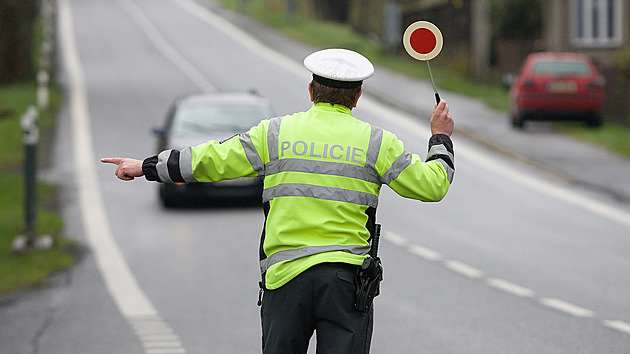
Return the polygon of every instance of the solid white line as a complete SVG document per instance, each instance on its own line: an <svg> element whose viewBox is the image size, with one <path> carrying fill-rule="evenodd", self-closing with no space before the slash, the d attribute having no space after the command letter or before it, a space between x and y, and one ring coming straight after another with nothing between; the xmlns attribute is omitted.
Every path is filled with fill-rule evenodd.
<svg viewBox="0 0 630 354"><path fill-rule="evenodd" d="M603 321L604 326L614 329L627 334L630 334L630 323L624 322L625 321L611 320L607 320Z"/></svg>
<svg viewBox="0 0 630 354"><path fill-rule="evenodd" d="M415 245L411 245L408 247L408 251L413 254L430 261L439 261L443 258L441 254L437 252L427 248L421 246Z"/></svg>
<svg viewBox="0 0 630 354"><path fill-rule="evenodd" d="M541 193L588 211L592 212L601 216L625 225L630 227L630 213L623 209L611 206L592 198L587 197L571 191L561 186L549 183L541 179L530 176L505 167L480 154L472 153L466 149L460 149L461 155L468 156L469 159L482 166L487 170L491 170L498 173L511 180Z"/></svg>
<svg viewBox="0 0 630 354"><path fill-rule="evenodd" d="M578 317L593 317L595 314L595 312L581 307L558 299L552 298L541 298L540 303L546 306L571 315Z"/></svg>
<svg viewBox="0 0 630 354"><path fill-rule="evenodd" d="M214 87L200 71L185 58L162 36L158 30L137 6L136 4L129 0L117 0L119 4L131 17L140 27L159 50L170 60L203 91L209 93L217 91Z"/></svg>
<svg viewBox="0 0 630 354"><path fill-rule="evenodd" d="M458 154L465 156L471 161L485 168L498 173L516 182L547 195L620 223L630 226L630 213L624 210L610 206L597 200L580 195L569 190L547 182L541 179L532 177L497 164L494 160L486 158L479 154L467 144L457 141L457 148ZM278 63L287 69L300 76L305 76L306 70L291 59L265 46L240 29L229 22L213 13L206 8L189 0L173 0L192 14L212 25L243 45L250 48L258 54ZM409 120L406 115L401 114L367 97L362 97L361 102L362 107L373 112L386 117L391 121L396 121L406 129L415 131L419 135L431 135L428 127L422 126L416 121Z"/></svg>
<svg viewBox="0 0 630 354"><path fill-rule="evenodd" d="M212 12L209 9L190 0L172 0L191 14L220 31L257 55L265 58L286 70L290 71L296 75L303 77L307 80L310 78L310 74L303 66L292 59L270 48L227 20Z"/></svg>
<svg viewBox="0 0 630 354"><path fill-rule="evenodd" d="M444 263L445 267L459 274L472 278L481 278L484 273L480 270L459 261L453 260L445 260Z"/></svg>
<svg viewBox="0 0 630 354"><path fill-rule="evenodd" d="M496 278L489 278L485 281L488 285L497 289L517 296L524 297L532 297L535 295L535 291L510 282L502 279Z"/></svg>
<svg viewBox="0 0 630 354"><path fill-rule="evenodd" d="M59 20L63 55L69 78L69 102L73 128L72 133L75 170L81 214L87 238L95 257L98 268L112 297L121 313L126 317L137 316L156 316L157 312L139 286L112 236L106 215L94 162L95 158L90 127L90 119L82 68L79 58L73 30L71 9L68 0L59 0Z"/></svg>

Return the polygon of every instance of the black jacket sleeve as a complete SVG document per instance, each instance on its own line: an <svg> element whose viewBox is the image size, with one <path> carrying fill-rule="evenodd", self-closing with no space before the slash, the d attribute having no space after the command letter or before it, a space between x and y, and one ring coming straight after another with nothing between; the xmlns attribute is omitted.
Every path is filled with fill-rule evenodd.
<svg viewBox="0 0 630 354"><path fill-rule="evenodd" d="M144 159L142 166L142 170L146 179L149 181L153 181L162 182L159 178L156 166L158 161L158 157L159 156L155 155Z"/></svg>

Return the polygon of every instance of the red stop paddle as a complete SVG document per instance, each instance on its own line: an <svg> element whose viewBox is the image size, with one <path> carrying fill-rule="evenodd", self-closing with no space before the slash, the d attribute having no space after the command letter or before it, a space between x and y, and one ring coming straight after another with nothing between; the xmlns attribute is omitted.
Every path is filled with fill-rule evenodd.
<svg viewBox="0 0 630 354"><path fill-rule="evenodd" d="M440 100L430 66L429 61L437 56L441 51L443 44L443 38L439 29L432 23L425 21L417 21L410 25L405 31L403 37L403 45L408 54L414 59L422 61L426 61L435 95L436 101L439 105Z"/></svg>

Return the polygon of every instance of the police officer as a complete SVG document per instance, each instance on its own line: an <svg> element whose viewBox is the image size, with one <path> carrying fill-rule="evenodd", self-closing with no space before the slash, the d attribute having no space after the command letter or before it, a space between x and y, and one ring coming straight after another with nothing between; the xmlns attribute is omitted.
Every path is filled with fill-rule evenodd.
<svg viewBox="0 0 630 354"><path fill-rule="evenodd" d="M104 158L101 162L117 164L116 176L123 180L131 180L144 175L147 180L169 183L180 182L210 182L247 176L264 177L263 204L265 221L260 244L260 263L264 293L261 310L263 353L306 353L311 335L317 332L317 353L368 353L370 347L373 324L373 311L362 312L355 309L355 274L370 250L370 234L374 231L379 192L382 184L386 184L401 196L424 201L439 201L446 195L454 176L454 156L451 138L454 124L445 101L439 102L433 112L430 123L432 134L425 163L418 155L405 150L402 142L392 133L353 117L350 113L360 99L362 81L373 75L374 67L367 58L355 52L342 49L325 49L305 57L304 65L314 75L307 88L313 105L309 110L263 121L248 131L222 142L213 141L181 150L167 150L143 160L124 158Z"/></svg>

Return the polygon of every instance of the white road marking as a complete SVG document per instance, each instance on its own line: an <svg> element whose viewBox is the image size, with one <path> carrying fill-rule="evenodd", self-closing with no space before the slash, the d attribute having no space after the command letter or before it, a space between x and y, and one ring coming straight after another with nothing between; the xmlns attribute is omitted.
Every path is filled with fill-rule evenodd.
<svg viewBox="0 0 630 354"><path fill-rule="evenodd" d="M143 342L149 342L156 341L154 342L171 341L178 341L179 337L175 334L139 334L140 337Z"/></svg>
<svg viewBox="0 0 630 354"><path fill-rule="evenodd" d="M178 348L155 348L151 349L147 349L145 352L147 354L179 354L186 353L186 350Z"/></svg>
<svg viewBox="0 0 630 354"><path fill-rule="evenodd" d="M112 235L106 215L94 162L95 162L90 124L90 119L83 73L76 46L72 23L71 9L68 0L60 0L59 5L59 13L63 55L65 59L65 66L68 71L70 92L69 97L73 130L72 134L75 169L83 222L88 240L94 253L98 267L104 279L108 289L122 314L127 317L140 316L157 316L157 312L151 303L139 287L135 278L128 267Z"/></svg>
<svg viewBox="0 0 630 354"><path fill-rule="evenodd" d="M467 156L468 159L484 167L484 169L496 172L511 180L543 194L549 196L611 220L615 221L626 226L630 226L630 213L622 208L611 206L595 199L583 196L559 185L550 183L538 178L524 174L506 167L481 154L473 153L468 149L463 149L459 148L460 155Z"/></svg>
<svg viewBox="0 0 630 354"><path fill-rule="evenodd" d="M226 36L231 38L242 46L249 49L258 56L263 57L294 74L309 80L310 74L301 64L277 51L265 45L237 26L201 5L190 0L172 0L177 4L194 16L218 30L222 31Z"/></svg>
<svg viewBox="0 0 630 354"><path fill-rule="evenodd" d="M400 246L404 246L408 244L408 240L392 232L388 231L383 233L383 235L387 240L395 245Z"/></svg>
<svg viewBox="0 0 630 354"><path fill-rule="evenodd" d="M595 312L581 307L555 298L540 298L540 303L546 306L565 313L578 317L594 317Z"/></svg>
<svg viewBox="0 0 630 354"><path fill-rule="evenodd" d="M427 248L409 243L409 240L392 232L385 232L385 239L397 246L404 248L410 253L416 255L429 261L438 261L442 259L442 254ZM585 318L595 317L596 312L564 301L556 298L539 298L538 302L545 306L576 317ZM485 280L486 285L513 295L526 298L534 298L537 293L533 290L513 283L503 279L487 277ZM484 278L484 272L465 263L455 260L444 260L442 263L445 268L464 276L472 278ZM605 320L602 325L630 335L630 323L617 320Z"/></svg>
<svg viewBox="0 0 630 354"><path fill-rule="evenodd" d="M140 316L157 316L157 312L138 286L111 235L96 182L96 173L91 159L93 155L85 90L71 23L71 15L67 0L60 0L59 5L65 58L71 80L71 106L74 128L73 137L75 145L84 147L75 151L75 164L83 167L83 175L76 177L79 185L80 202L83 207L91 206L92 213L83 212L82 216L87 229L88 239L93 248L101 250L95 256L108 288L121 312L127 317ZM465 143L458 142L459 153L481 165L530 188L626 225L630 225L630 214L590 198L585 197L546 182L517 172L496 164L491 160L473 152ZM297 75L307 76L305 70L294 61L263 45L235 26L201 6L189 0L173 0L192 14L220 29L257 53L277 62ZM117 0L164 54L169 59L204 91L211 92L216 90L202 74L168 43L135 4L127 0ZM365 96L362 104L374 112L379 111L393 120L397 119L408 127L414 129L422 135L427 135L430 131L404 116L386 108ZM593 317L595 312L557 299L545 298L539 300L545 305L579 317ZM497 279L488 279L488 285L521 296L531 296L532 290ZM483 272L458 261L444 261L445 267L464 275L475 278L483 277ZM441 260L441 254L425 248L411 245L407 251L429 260ZM603 325L630 334L630 323L606 320ZM409 241L390 232L386 239L397 245L406 245ZM163 349L157 348L147 352L156 353L173 352L175 348ZM184 347L175 352L185 353Z"/></svg>
<svg viewBox="0 0 630 354"><path fill-rule="evenodd" d="M176 50L161 34L158 30L138 7L136 4L129 0L116 0L119 4L142 29L157 48L170 60L203 91L210 93L217 91L210 83L203 73L202 73Z"/></svg>
<svg viewBox="0 0 630 354"><path fill-rule="evenodd" d="M161 326L161 332L173 333L168 326L159 316L157 311L138 284L113 237L107 218L96 171L90 123L90 118L83 72L76 45L70 3L66 0L59 0L58 11L62 50L69 81L69 101L72 126L72 133L75 173L82 219L87 239L93 253L100 273L110 294L122 315L128 319L134 328L141 323L151 321ZM169 345L168 352L186 353L180 341L177 346ZM144 346L151 341L142 341Z"/></svg>
<svg viewBox="0 0 630 354"><path fill-rule="evenodd" d="M603 322L604 326L611 328L624 333L626 334L630 334L630 323L624 322L625 321L613 320L606 320L604 321Z"/></svg>
<svg viewBox="0 0 630 354"><path fill-rule="evenodd" d="M407 248L409 252L430 261L439 261L443 258L441 254L437 252L427 248L421 246L415 245L411 245Z"/></svg>
<svg viewBox="0 0 630 354"><path fill-rule="evenodd" d="M536 292L530 289L510 282L502 279L496 278L488 278L485 283L492 287L517 296L524 297L533 297Z"/></svg>
<svg viewBox="0 0 630 354"><path fill-rule="evenodd" d="M484 157L466 144L458 141L458 154L465 156L471 161L475 162L487 169L494 171L516 182L547 195L626 225L630 225L630 213L607 205L591 198L585 197L537 178L531 177L497 164L490 159ZM172 0L189 12L211 25L224 31L224 33L254 51L258 54L278 63L298 76L307 76L304 68L295 61L263 45L239 28L200 5L190 0ZM362 107L375 113L385 116L419 135L430 135L429 129L395 110L391 110L365 95L362 99ZM435 251L416 245L410 245L407 239L390 232L384 233L385 239L398 246L406 247L409 252L431 261L438 261L442 259L442 255ZM487 284L493 287L521 297L533 297L536 293L532 290L501 279L489 278ZM468 276L477 277L482 277L484 272L457 261L445 261L445 267ZM546 304L561 308L566 312L580 316L595 314L591 311L557 300L546 299ZM630 331L630 325L621 321L606 321L609 327L626 332Z"/></svg>
<svg viewBox="0 0 630 354"><path fill-rule="evenodd" d="M481 278L484 273L480 270L471 266L456 260L445 260L444 264L446 268L459 274L472 278Z"/></svg>

